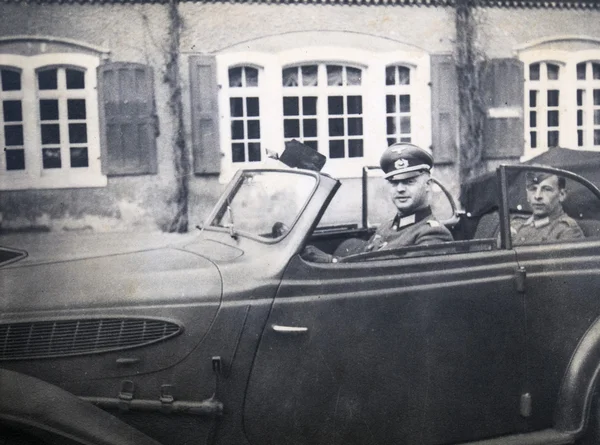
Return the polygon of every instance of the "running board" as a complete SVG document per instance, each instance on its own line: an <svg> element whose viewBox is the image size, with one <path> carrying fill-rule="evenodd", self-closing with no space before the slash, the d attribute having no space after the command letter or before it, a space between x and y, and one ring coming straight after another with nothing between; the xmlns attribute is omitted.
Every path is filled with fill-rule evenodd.
<svg viewBox="0 0 600 445"><path fill-rule="evenodd" d="M551 429L544 430L530 433L519 434L473 442L468 442L468 445L563 445L575 443L575 436L572 434L564 433ZM461 445L467 445L466 443Z"/></svg>

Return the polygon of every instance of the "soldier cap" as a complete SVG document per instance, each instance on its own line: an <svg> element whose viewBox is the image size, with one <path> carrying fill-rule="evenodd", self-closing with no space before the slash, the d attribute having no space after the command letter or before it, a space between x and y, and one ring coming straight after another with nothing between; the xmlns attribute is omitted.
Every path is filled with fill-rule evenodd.
<svg viewBox="0 0 600 445"><path fill-rule="evenodd" d="M391 180L398 180L407 179L419 175L424 172L429 172L433 165L433 158L430 152L413 144L407 143L395 143L387 148L380 159L380 165L384 173L384 178Z"/></svg>

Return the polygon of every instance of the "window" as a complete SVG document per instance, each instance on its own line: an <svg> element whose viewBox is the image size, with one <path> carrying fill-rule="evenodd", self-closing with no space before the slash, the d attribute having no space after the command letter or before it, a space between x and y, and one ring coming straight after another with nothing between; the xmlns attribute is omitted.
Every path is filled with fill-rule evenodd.
<svg viewBox="0 0 600 445"><path fill-rule="evenodd" d="M286 141L296 139L325 155L328 159L323 171L338 177L360 177L364 165L377 165L381 154L388 145L397 141L411 142L427 147L431 147L431 121L429 57L426 53L400 52L377 54L360 49L311 47L284 51L280 53L228 53L217 56L217 81L220 86L218 102L220 111L220 140L223 153L221 179L225 181L240 167L279 166L268 160L267 151L282 152ZM416 103L414 97L423 98Z"/></svg>
<svg viewBox="0 0 600 445"><path fill-rule="evenodd" d="M536 156L553 147L559 146L573 149L600 150L600 50L587 49L579 51L549 50L525 50L520 57L525 64L525 137L526 141L525 158Z"/></svg>
<svg viewBox="0 0 600 445"><path fill-rule="evenodd" d="M49 188L99 186L106 185L106 177L101 175L96 83L96 69L100 59L91 55L72 54L47 54L28 57L13 55L3 55L4 64L0 68L0 140L4 147L4 154L0 158L0 189Z"/></svg>

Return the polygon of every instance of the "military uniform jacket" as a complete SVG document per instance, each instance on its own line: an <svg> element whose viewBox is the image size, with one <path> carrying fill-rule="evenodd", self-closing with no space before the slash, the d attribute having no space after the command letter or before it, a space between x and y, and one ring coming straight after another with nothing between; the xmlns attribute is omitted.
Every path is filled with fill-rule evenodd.
<svg viewBox="0 0 600 445"><path fill-rule="evenodd" d="M433 217L430 208L426 208L411 215L401 217L398 215L380 226L364 248L364 252L375 251L385 249L394 249L408 246L436 244L446 242L453 241L453 237L448 229Z"/></svg>
<svg viewBox="0 0 600 445"><path fill-rule="evenodd" d="M534 219L533 216L528 217L514 216L511 221L511 232L514 244L543 244L541 243L563 240L579 239L584 238L584 234L575 220L562 211L559 215L554 217L547 217L539 219Z"/></svg>

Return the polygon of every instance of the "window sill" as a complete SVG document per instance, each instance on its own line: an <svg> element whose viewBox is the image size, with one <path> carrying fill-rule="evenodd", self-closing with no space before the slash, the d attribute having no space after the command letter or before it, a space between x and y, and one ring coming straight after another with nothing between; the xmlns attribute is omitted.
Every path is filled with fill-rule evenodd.
<svg viewBox="0 0 600 445"><path fill-rule="evenodd" d="M0 178L0 190L28 190L51 189L78 188L107 187L107 176L96 173L92 173L84 171L80 172L72 172L66 173L62 171L58 171L39 177L34 177L28 176L22 172L6 172Z"/></svg>

